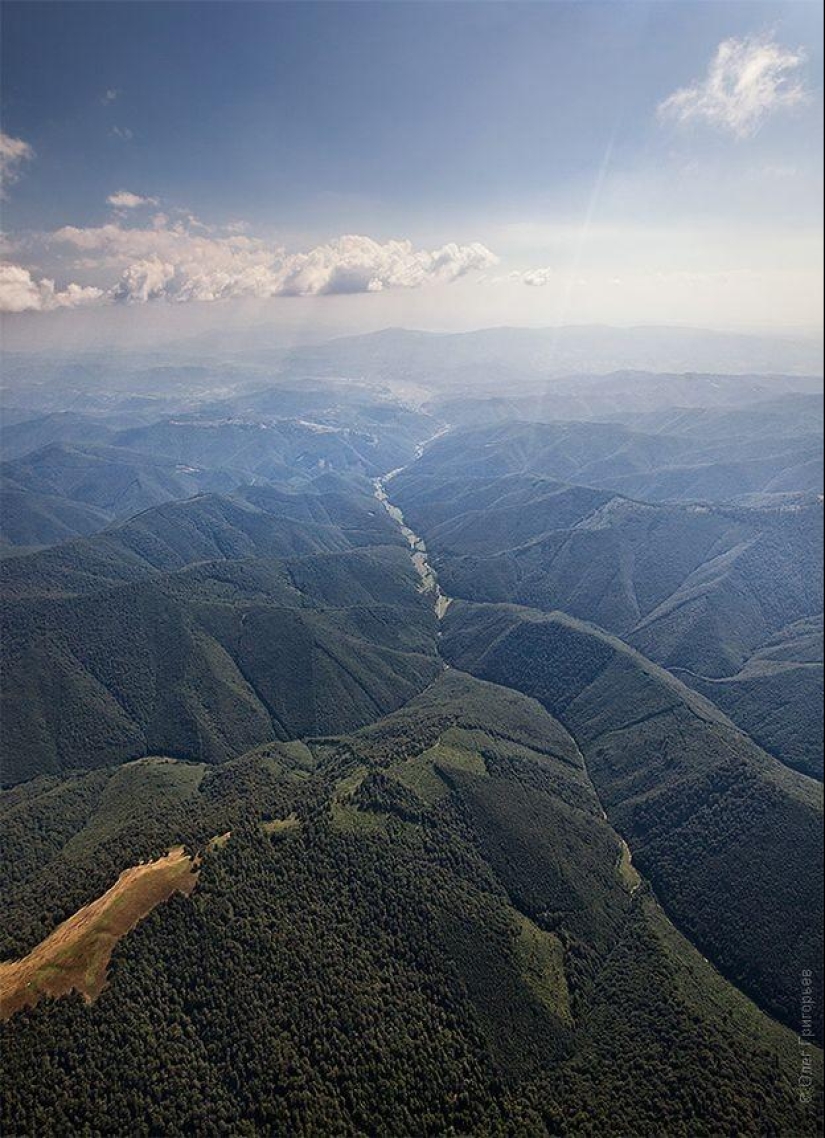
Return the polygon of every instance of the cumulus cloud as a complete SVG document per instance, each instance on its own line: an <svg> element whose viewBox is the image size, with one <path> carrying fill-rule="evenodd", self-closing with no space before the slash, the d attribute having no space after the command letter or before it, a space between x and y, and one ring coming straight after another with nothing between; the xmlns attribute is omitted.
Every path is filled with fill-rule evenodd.
<svg viewBox="0 0 825 1138"><path fill-rule="evenodd" d="M0 130L0 195L2 195L4 187L16 181L19 176L19 168L23 162L31 160L34 156L34 151L28 143L21 139L13 137Z"/></svg>
<svg viewBox="0 0 825 1138"><path fill-rule="evenodd" d="M527 285L533 287L541 287L551 284L554 279L553 271L549 268L545 267L526 271L521 276L522 281Z"/></svg>
<svg viewBox="0 0 825 1138"><path fill-rule="evenodd" d="M113 223L93 228L63 227L52 236L54 241L72 246L83 254L82 267L121 268L121 277L113 292L114 299L140 302L161 297L176 301L211 300L239 297L301 296L375 292L393 288L417 288L429 283L448 282L496 263L496 258L484 245L451 243L432 251L413 248L411 241L395 240L381 243L365 236L347 235L304 252L289 252L238 232L217 237L192 221L171 223L159 214L150 227L127 227Z"/></svg>
<svg viewBox="0 0 825 1138"><path fill-rule="evenodd" d="M120 190L108 196L107 201L108 204L118 209L134 209L142 206L157 205L158 203L156 198L142 196L126 190Z"/></svg>
<svg viewBox="0 0 825 1138"><path fill-rule="evenodd" d="M134 263L125 270L111 295L113 299L139 303L144 303L150 300L165 296L167 287L175 277L175 265L164 262L157 257L151 257Z"/></svg>
<svg viewBox="0 0 825 1138"><path fill-rule="evenodd" d="M343 236L331 243L314 248L308 252L282 256L270 266L271 277L267 285L274 295L310 295L381 291L387 288L416 288L428 283L453 281L474 270L481 270L495 263L496 257L484 246L477 243L463 246L451 243L435 251L415 250L410 241L391 241L381 244L366 236Z"/></svg>
<svg viewBox="0 0 825 1138"><path fill-rule="evenodd" d="M100 100L103 105L107 105L117 100L121 93L119 89L115 88L110 88L105 91Z"/></svg>
<svg viewBox="0 0 825 1138"><path fill-rule="evenodd" d="M73 283L61 290L57 289L53 280L43 278L37 281L28 269L12 263L0 264L0 312L15 313L30 311L48 311L60 308L69 308L96 303L105 298L104 290L91 286L83 286Z"/></svg>
<svg viewBox="0 0 825 1138"><path fill-rule="evenodd" d="M498 258L481 243L449 243L435 250L418 249L408 240L377 241L362 235L346 235L303 252L291 252L240 232L211 231L191 217L173 222L158 213L147 226L132 226L116 222L89 228L66 226L51 234L50 243L74 251L71 262L76 273L108 274L115 284L78 293L73 285L61 293L47 288L41 299L41 287L51 282L16 281L6 311L53 307L67 304L112 301L139 304L162 299L174 302L205 301L243 297L261 298L379 292L388 289L414 289L434 283L447 283L495 264ZM111 199L136 196L122 190Z"/></svg>
<svg viewBox="0 0 825 1138"><path fill-rule="evenodd" d="M750 38L742 39L729 38L719 45L705 77L690 86L678 90L661 103L658 109L659 117L685 124L695 121L703 121L741 138L753 135L767 116L772 112L797 105L806 99L804 87L794 76L804 61L804 52L787 50L768 38Z"/></svg>

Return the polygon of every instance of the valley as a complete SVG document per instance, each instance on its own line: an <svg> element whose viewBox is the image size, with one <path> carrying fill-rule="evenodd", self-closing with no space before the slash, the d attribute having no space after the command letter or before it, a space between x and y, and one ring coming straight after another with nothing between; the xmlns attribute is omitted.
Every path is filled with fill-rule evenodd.
<svg viewBox="0 0 825 1138"><path fill-rule="evenodd" d="M432 594L436 617L439 621L443 619L451 599L443 593L436 574L428 558L427 548L423 539L413 532L405 522L402 510L389 499L387 485L396 476L404 471L407 467L400 467L374 480L375 496L398 527L410 548L413 565L421 580L421 590L427 594ZM416 447L416 460L421 457L427 442ZM428 443L446 433L449 428L443 428Z"/></svg>
<svg viewBox="0 0 825 1138"><path fill-rule="evenodd" d="M108 0L0 0L0 1137L7 1138L822 1138L825 1133L825 397L822 307L822 5L810 0L620 0Z"/></svg>
<svg viewBox="0 0 825 1138"><path fill-rule="evenodd" d="M415 408L386 388L321 378L248 389L135 422L133 408L10 422L0 485L15 503L0 568L4 646L0 883L8 908L0 935L3 1047L15 1077L3 1124L14 1133L57 1105L29 1075L60 1053L61 1127L87 1130L104 1100L114 1133L130 1129L132 1085L159 1132L435 1133L814 1134L817 1117L797 1097L798 975L821 959L822 739L816 711L821 682L821 503L811 488L812 424L805 387L778 410L760 387L640 378L646 407L616 409L610 380L588 385L591 420L541 419L529 393L530 420L507 418L495 394L462 404L452 391L416 389ZM732 402L674 409L671 390L696 396ZM762 463L767 424L780 421L783 443ZM105 1071L93 1095L81 1074L90 1062ZM821 1079L821 1020L814 1016L814 1068Z"/></svg>

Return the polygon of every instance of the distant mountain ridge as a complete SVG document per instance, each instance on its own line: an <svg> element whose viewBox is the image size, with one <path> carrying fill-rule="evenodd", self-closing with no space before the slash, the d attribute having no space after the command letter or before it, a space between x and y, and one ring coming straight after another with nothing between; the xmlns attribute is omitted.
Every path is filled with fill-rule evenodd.
<svg viewBox="0 0 825 1138"><path fill-rule="evenodd" d="M600 373L631 369L664 372L713 372L822 374L822 345L815 338L799 339L724 333L673 327L620 328L598 325L549 328L497 327L468 332L440 333L394 329L335 339L326 343L295 348L285 354L282 365L288 372L310 374L349 374L377 380L386 378L423 379L427 372L438 382L467 382L473 370L484 369L485 376L515 374L521 379L537 373L554 375Z"/></svg>

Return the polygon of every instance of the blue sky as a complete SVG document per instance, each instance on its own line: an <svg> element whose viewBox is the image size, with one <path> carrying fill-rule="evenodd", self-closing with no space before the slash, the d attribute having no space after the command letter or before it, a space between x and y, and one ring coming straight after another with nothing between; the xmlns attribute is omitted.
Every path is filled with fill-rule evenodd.
<svg viewBox="0 0 825 1138"><path fill-rule="evenodd" d="M283 293L310 293L320 312L332 294L359 293L358 304L404 324L407 311L419 324L453 306L458 323L552 323L575 320L812 327L816 320L821 184L821 16L818 4L614 3L300 3L5 3L3 19L3 132L29 149L11 157L2 215L9 260L38 282L47 276L56 286L29 307L72 307L78 317L120 300L161 302L218 295L284 304ZM738 45L720 75L725 84L759 70L758 82L737 103L713 103L712 69L721 45ZM365 236L374 246L338 248L341 235ZM120 192L143 202L123 208L106 201ZM161 235L115 237L103 227ZM265 247L278 250L274 285ZM409 243L409 251L384 248L389 240ZM232 247L242 233L255 250ZM101 294L65 292L70 284Z"/></svg>

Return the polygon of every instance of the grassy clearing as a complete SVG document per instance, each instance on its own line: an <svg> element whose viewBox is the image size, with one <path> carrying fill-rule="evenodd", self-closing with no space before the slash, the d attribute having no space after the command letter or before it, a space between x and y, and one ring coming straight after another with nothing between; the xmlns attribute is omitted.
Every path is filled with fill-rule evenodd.
<svg viewBox="0 0 825 1138"><path fill-rule="evenodd" d="M483 777L487 776L487 769L481 750L486 747L490 747L493 742L490 736L484 732L451 727L442 736L430 753L433 761L442 766L460 770Z"/></svg>
<svg viewBox="0 0 825 1138"><path fill-rule="evenodd" d="M389 773L400 782L415 793L427 804L432 805L449 793L449 788L436 772L433 765L433 755L438 753L437 746L414 757L395 764L389 768Z"/></svg>
<svg viewBox="0 0 825 1138"><path fill-rule="evenodd" d="M436 768L461 770L485 778L488 772L483 756L479 753L481 746L493 746L493 740L484 733L457 728L449 728L432 747L416 756L393 765L390 769L391 774L431 806L449 793L449 787L440 776Z"/></svg>
<svg viewBox="0 0 825 1138"><path fill-rule="evenodd" d="M184 762L164 757L150 757L133 761L117 769L108 781L93 815L83 829L73 836L63 849L63 857L67 859L88 857L98 845L133 827L136 820L146 816L160 817L167 811L171 811L196 793L206 769L204 764Z"/></svg>
<svg viewBox="0 0 825 1138"><path fill-rule="evenodd" d="M618 872L623 884L632 896L639 887L642 881L641 876L632 863L632 856L629 847L623 839L621 841L621 850L618 865Z"/></svg>
<svg viewBox="0 0 825 1138"><path fill-rule="evenodd" d="M348 801L337 801L332 802L332 815L333 825L340 831L354 833L387 833L387 818L383 815L358 809L355 805Z"/></svg>
<svg viewBox="0 0 825 1138"><path fill-rule="evenodd" d="M91 1003L104 988L111 954L117 942L160 903L167 900L176 892L191 893L197 881L197 872L192 860L179 845L160 859L126 869L107 892L71 916L22 959L0 963L0 1018L6 1019L25 1006L32 1006L45 996L57 997L77 990Z"/></svg>
<svg viewBox="0 0 825 1138"><path fill-rule="evenodd" d="M539 928L523 914L514 913L519 929L519 935L516 948L525 982L537 999L552 1013L566 1022L571 1022L569 992L564 967L564 949L558 937Z"/></svg>
<svg viewBox="0 0 825 1138"><path fill-rule="evenodd" d="M302 773L307 773L315 768L316 762L315 758L311 750L304 741L297 740L285 741L278 744L279 748L301 769Z"/></svg>
<svg viewBox="0 0 825 1138"><path fill-rule="evenodd" d="M360 765L349 775L337 783L331 802L331 811L333 824L338 830L346 832L367 832L371 833L386 832L386 818L377 814L359 810L352 800L355 791L367 775L367 769Z"/></svg>
<svg viewBox="0 0 825 1138"><path fill-rule="evenodd" d="M210 839L206 847L206 852L211 853L218 852L227 845L231 838L232 833L231 830L225 832Z"/></svg>
<svg viewBox="0 0 825 1138"><path fill-rule="evenodd" d="M260 826L262 832L268 835L282 834L298 828L300 825L300 821L294 812L283 818L278 818L262 822Z"/></svg>

